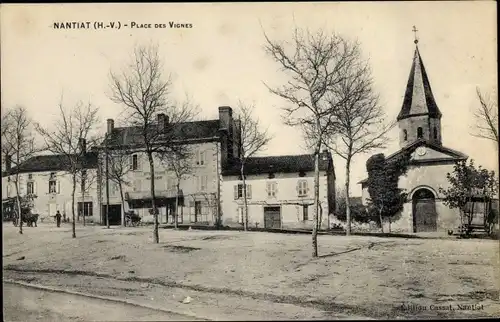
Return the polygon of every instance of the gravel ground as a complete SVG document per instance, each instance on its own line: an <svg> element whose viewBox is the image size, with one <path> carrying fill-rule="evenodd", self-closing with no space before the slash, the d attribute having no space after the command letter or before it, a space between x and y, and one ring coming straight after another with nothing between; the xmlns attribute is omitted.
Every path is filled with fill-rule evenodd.
<svg viewBox="0 0 500 322"><path fill-rule="evenodd" d="M267 319L308 318L424 318L491 317L500 315L499 292L499 241L485 240L455 240L382 238L363 236L319 236L319 258L311 259L311 235L294 235L257 232L160 230L160 244L152 244L152 229L147 227L105 229L101 227L78 227L76 240L71 238L70 225L59 228L42 224L37 228L25 228L25 234L19 235L13 226L4 225L3 259L4 273L23 275L32 274L32 278L61 285L104 285L94 282L99 278L123 286L113 288L119 297L134 293L137 298L162 298L161 290L169 290L168 296L182 297L198 291L212 317L219 310L228 316L234 315L247 319L267 317ZM236 299L246 299L245 305L239 305L246 315L237 315L238 305L230 304ZM58 273L59 279L40 277L41 272L45 274ZM208 301L210 294L226 306ZM88 290L98 292L100 287L91 286ZM136 285L127 291L126 283ZM141 286L148 282L147 293ZM248 313L252 307L257 308L253 314ZM274 310L277 303L283 306ZM84 284L78 281L88 279Z"/></svg>

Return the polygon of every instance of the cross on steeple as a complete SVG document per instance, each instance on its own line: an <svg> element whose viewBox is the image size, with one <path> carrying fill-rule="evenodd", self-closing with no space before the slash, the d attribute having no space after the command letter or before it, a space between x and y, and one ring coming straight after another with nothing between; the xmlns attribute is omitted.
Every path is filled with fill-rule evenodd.
<svg viewBox="0 0 500 322"><path fill-rule="evenodd" d="M412 32L413 31L415 35L415 38L414 43L417 44L418 44L418 40L417 35L418 29L417 31L416 26L413 26Z"/></svg>

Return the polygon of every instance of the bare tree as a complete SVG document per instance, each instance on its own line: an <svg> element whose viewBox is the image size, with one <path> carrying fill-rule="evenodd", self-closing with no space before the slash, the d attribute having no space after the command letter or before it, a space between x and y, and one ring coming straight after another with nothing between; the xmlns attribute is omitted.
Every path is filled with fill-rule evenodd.
<svg viewBox="0 0 500 322"><path fill-rule="evenodd" d="M478 86L476 89L477 96L479 101L479 105L475 109L474 115L476 120L476 130L473 134L474 136L495 141L498 149L498 106L497 102L496 97L490 97L493 95L485 95L481 93L481 92Z"/></svg>
<svg viewBox="0 0 500 322"><path fill-rule="evenodd" d="M75 104L72 109L66 110L61 99L59 106L60 114L58 119L56 119L52 125L52 129L47 128L38 123L35 124L35 128L44 140L45 144L45 149L56 155L60 155L65 172L71 176L72 186L72 237L76 239L75 206L75 198L76 188L84 170L86 172L86 164L88 155L86 151L89 147L98 143L94 130L99 121L98 114L98 109L90 103L85 104L80 101Z"/></svg>
<svg viewBox="0 0 500 322"><path fill-rule="evenodd" d="M332 88L343 79L342 69L352 61L353 48L347 40L335 34L327 35L323 30L315 34L295 28L291 42L280 43L276 41L272 41L265 35L266 42L265 50L289 77L287 83L281 87L272 89L266 85L272 93L286 100L291 105L283 108L283 118L286 125L299 127L303 130L306 138L314 152L315 161L314 210L312 236L312 256L317 258L317 237L319 210L319 159L322 146L324 142L326 133L331 127L333 117L330 112L332 108L328 95Z"/></svg>
<svg viewBox="0 0 500 322"><path fill-rule="evenodd" d="M353 158L358 155L370 152L376 149L384 148L389 139L386 134L395 126L396 122L385 123L386 116L379 102L378 95L374 92L371 71L367 61L362 59L359 43L353 42L348 44L349 48L349 58L338 71L344 77L331 88L328 94L328 100L331 106L330 112L333 119L325 137L325 144L346 161L345 197L346 209L346 235L351 235L350 178L350 171Z"/></svg>
<svg viewBox="0 0 500 322"><path fill-rule="evenodd" d="M247 159L259 152L263 150L272 138L268 133L268 129L262 130L260 127L259 119L253 115L254 107L253 105L247 105L240 101L238 102L238 112L239 124L241 132L240 143L240 151L238 159L240 166L240 172L243 188L243 201L244 199L243 215L244 231L248 230L248 211L247 190L245 174L245 167Z"/></svg>
<svg viewBox="0 0 500 322"><path fill-rule="evenodd" d="M131 171L130 162L130 154L128 150L124 149L118 149L109 151L109 159L108 172L109 180L118 186L119 191L122 205L123 213L121 220L122 226L125 226L125 219L124 215L125 209L124 186L130 185L130 183L127 179L127 174Z"/></svg>
<svg viewBox="0 0 500 322"><path fill-rule="evenodd" d="M155 186L155 167L154 158L157 154L174 152L177 147L176 142L180 129L179 124L191 120L195 114L195 110L188 101L179 105L170 100L172 83L170 76L163 78L163 68L157 46L137 46L134 51L132 61L125 69L118 73L111 71L110 96L111 100L124 108L124 112L130 125L140 128L140 141L133 147L144 152L148 159L151 176L150 180L151 206L154 219L153 241L159 244L158 225L158 214L156 205Z"/></svg>
<svg viewBox="0 0 500 322"><path fill-rule="evenodd" d="M181 192L180 185L182 180L189 176L192 170L192 149L187 145L179 145L176 150L170 153L160 155L161 160L166 164L168 168L172 170L175 176L176 198L175 202L174 221L174 228L177 229L178 227L178 221L179 199Z"/></svg>
<svg viewBox="0 0 500 322"><path fill-rule="evenodd" d="M10 166L14 166L10 170L9 176L12 176L12 180L14 184L16 193L17 215L19 222L19 233L23 234L22 225L22 211L20 189L20 171L19 166L24 162L34 156L37 151L35 144L35 140L32 131L33 124L25 107L17 106L12 109L8 109L2 117L2 127L1 131L2 137L1 143L2 157Z"/></svg>

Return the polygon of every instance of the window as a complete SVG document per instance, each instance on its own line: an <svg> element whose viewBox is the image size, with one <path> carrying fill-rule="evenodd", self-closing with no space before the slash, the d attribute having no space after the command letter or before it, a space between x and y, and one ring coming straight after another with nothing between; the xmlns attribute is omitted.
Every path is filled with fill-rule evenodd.
<svg viewBox="0 0 500 322"><path fill-rule="evenodd" d="M28 180L32 180L33 179L33 175L32 174L28 174Z"/></svg>
<svg viewBox="0 0 500 322"><path fill-rule="evenodd" d="M299 182L298 180L297 188L298 196L306 196L308 191L308 187L307 182L306 180L300 180Z"/></svg>
<svg viewBox="0 0 500 322"><path fill-rule="evenodd" d="M51 180L55 179L56 175L55 172L51 172L50 174L50 178Z"/></svg>
<svg viewBox="0 0 500 322"><path fill-rule="evenodd" d="M408 135L407 130L403 130L403 137L404 141L407 141L408 139Z"/></svg>
<svg viewBox="0 0 500 322"><path fill-rule="evenodd" d="M167 178L167 190L175 190L176 188L176 179L172 177L168 177L170 178Z"/></svg>
<svg viewBox="0 0 500 322"><path fill-rule="evenodd" d="M243 207L238 207L237 210L238 218L238 222L239 224L243 224L244 222L244 211Z"/></svg>
<svg viewBox="0 0 500 322"><path fill-rule="evenodd" d="M57 193L57 182L54 180L50 180L49 183L49 193L53 194Z"/></svg>
<svg viewBox="0 0 500 322"><path fill-rule="evenodd" d="M206 155L205 151L198 151L196 158L196 165L200 165L199 166L205 165L206 161Z"/></svg>
<svg viewBox="0 0 500 322"><path fill-rule="evenodd" d="M437 129L435 126L433 129L434 134L433 132L434 136L434 139L437 139L438 137L437 133Z"/></svg>
<svg viewBox="0 0 500 322"><path fill-rule="evenodd" d="M423 136L423 131L422 127L418 127L417 130L417 138L422 138Z"/></svg>
<svg viewBox="0 0 500 322"><path fill-rule="evenodd" d="M195 183L198 191L206 191L207 189L208 179L206 175L202 176L198 176L194 177Z"/></svg>
<svg viewBox="0 0 500 322"><path fill-rule="evenodd" d="M31 182L27 182L27 194L30 195L35 194L34 189L34 182L30 181Z"/></svg>
<svg viewBox="0 0 500 322"><path fill-rule="evenodd" d="M77 209L78 207L78 216L92 217L93 215L93 203L91 202L78 202Z"/></svg>
<svg viewBox="0 0 500 322"><path fill-rule="evenodd" d="M138 170L139 167L138 156L137 154L134 154L130 156L130 170Z"/></svg>
<svg viewBox="0 0 500 322"><path fill-rule="evenodd" d="M133 183L133 191L137 192L141 191L141 180L134 180Z"/></svg>
<svg viewBox="0 0 500 322"><path fill-rule="evenodd" d="M305 221L309 220L308 211L308 205L303 205L303 221Z"/></svg>
<svg viewBox="0 0 500 322"><path fill-rule="evenodd" d="M268 182L267 185L267 193L269 198L274 198L276 197L277 189L277 183L275 182Z"/></svg>
<svg viewBox="0 0 500 322"><path fill-rule="evenodd" d="M243 184L239 184L234 186L234 199L236 200L242 198L243 198L243 193L244 189L243 188ZM246 193L247 199L251 199L251 185L247 184L246 185Z"/></svg>
<svg viewBox="0 0 500 322"><path fill-rule="evenodd" d="M109 185L109 189L110 195L115 196L117 194L118 190L118 184L112 181L110 181Z"/></svg>

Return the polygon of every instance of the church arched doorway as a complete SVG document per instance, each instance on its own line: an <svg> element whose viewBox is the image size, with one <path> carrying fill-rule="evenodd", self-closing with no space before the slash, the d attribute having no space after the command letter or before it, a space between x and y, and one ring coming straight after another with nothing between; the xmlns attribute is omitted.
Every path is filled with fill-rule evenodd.
<svg viewBox="0 0 500 322"><path fill-rule="evenodd" d="M413 232L433 232L437 231L437 214L436 210L435 197L432 191L425 188L421 188L413 193L412 201L413 209Z"/></svg>

